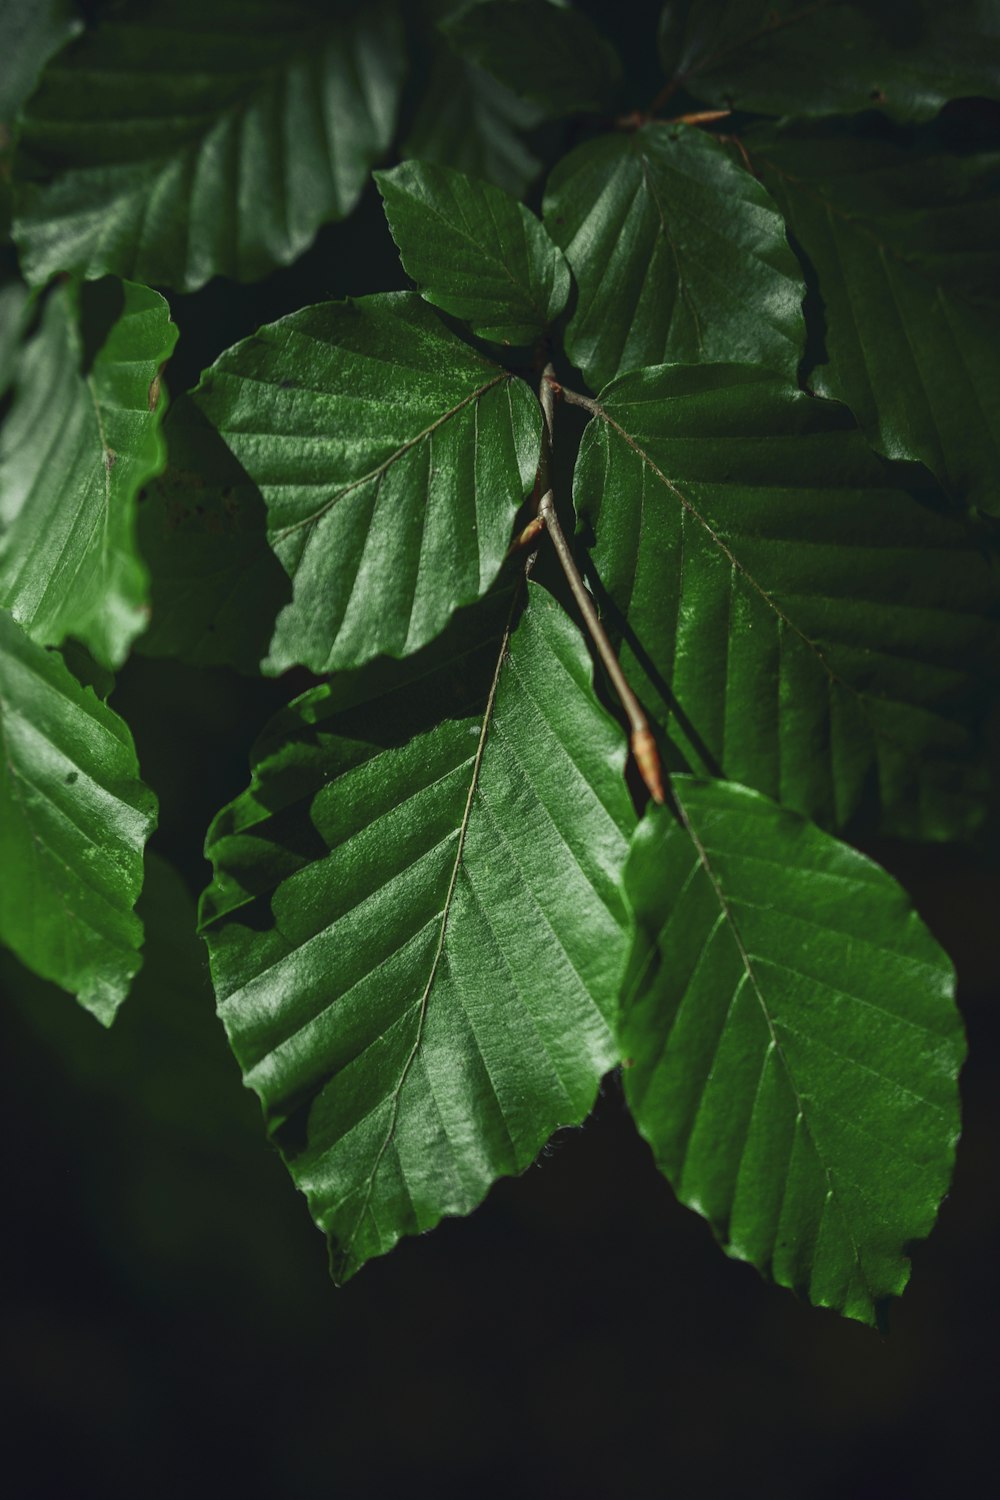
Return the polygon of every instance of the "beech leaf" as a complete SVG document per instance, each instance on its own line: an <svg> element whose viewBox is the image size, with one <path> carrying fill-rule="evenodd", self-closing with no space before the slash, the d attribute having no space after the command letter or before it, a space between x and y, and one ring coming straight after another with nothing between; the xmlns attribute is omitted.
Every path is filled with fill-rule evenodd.
<svg viewBox="0 0 1000 1500"><path fill-rule="evenodd" d="M139 782L136 756L128 726L87 688L81 686L57 654L32 643L6 610L0 610L0 865L0 938L36 973L69 991L105 1025L110 1024L140 965L141 924L133 909L142 886L144 845L156 822L156 798Z"/></svg>
<svg viewBox="0 0 1000 1500"><path fill-rule="evenodd" d="M402 36L397 7L383 0L367 4L350 17L302 0L162 0L131 0L112 11L49 66L24 116L15 232L27 280L37 284L66 269L93 279L109 272L192 291L219 273L248 281L295 259L309 246L322 223L348 215L362 193L370 168L392 142L403 72Z"/></svg>
<svg viewBox="0 0 1000 1500"><path fill-rule="evenodd" d="M733 784L674 776L675 809L657 809L639 825L626 868L625 889L634 914L635 940L624 988L621 1041L629 1060L624 1079L630 1110L681 1200L707 1217L725 1250L820 1304L867 1323L877 1322L884 1299L901 1294L909 1275L908 1246L929 1233L950 1178L959 1127L957 1075L966 1050L950 964L894 880L870 860L757 793Z"/></svg>
<svg viewBox="0 0 1000 1500"><path fill-rule="evenodd" d="M272 673L300 663L319 673L353 668L380 654L404 657L435 638L457 608L482 596L494 582L509 545L514 516L534 483L540 447L541 411L528 385L457 339L416 293L397 293L313 306L265 327L228 351L206 372L192 398L265 498L269 541L293 583L293 598L279 616L266 666Z"/></svg>
<svg viewBox="0 0 1000 1500"><path fill-rule="evenodd" d="M752 366L650 368L620 377L603 392L581 446L574 484L578 511L594 532L593 567L624 632L622 658L627 674L657 721L665 724L683 767L743 782L832 828L842 828L860 808L878 811L886 831L933 839L968 832L982 817L986 779L979 736L998 666L998 572L988 536L933 508L934 498L872 454L845 407L814 398Z"/></svg>
<svg viewBox="0 0 1000 1500"><path fill-rule="evenodd" d="M618 878L633 817L623 781L624 738L593 696L590 659L571 620L535 585L514 633L496 638L496 625L511 617L509 596L479 608L480 633L467 629L462 656L360 708L339 709L336 682L301 697L274 726L256 758L252 788L218 818L207 843L216 876L202 906L220 1012L248 1085L259 1094L273 1136L330 1242L334 1274L342 1281L401 1237L475 1208L497 1176L523 1171L555 1129L582 1121L616 1055L611 1031L626 940Z"/></svg>
<svg viewBox="0 0 1000 1500"><path fill-rule="evenodd" d="M622 70L615 51L583 13L543 0L487 0L462 8L439 24L458 54L492 74L502 84L539 107L548 119L577 112L598 112L609 107Z"/></svg>
<svg viewBox="0 0 1000 1500"><path fill-rule="evenodd" d="M12 407L0 434L0 601L40 644L59 644L74 635L108 668L119 667L147 620L147 579L135 542L137 492L162 466L165 453L159 428L167 394L161 389L160 368L172 350L177 333L164 298L147 287L109 280L96 287L64 283L49 290L38 331L20 354Z"/></svg>
<svg viewBox="0 0 1000 1500"><path fill-rule="evenodd" d="M387 218L405 270L416 283L426 301L469 323L474 333L495 343L531 345L564 309L570 289L570 269L543 226L528 209L500 189L447 168L413 161L374 175L384 201Z"/></svg>
<svg viewBox="0 0 1000 1500"><path fill-rule="evenodd" d="M718 106L775 115L818 116L853 114L877 108L902 121L932 119L950 99L969 96L1000 97L1000 13L990 0L877 0L674 0L664 9L660 37L661 55L668 77L696 98Z"/></svg>
<svg viewBox="0 0 1000 1500"><path fill-rule="evenodd" d="M778 200L798 241L819 277L822 291L826 358L811 374L813 388L847 402L878 449L889 457L918 459L927 465L954 496L993 514L1000 514L1000 369L995 355L1000 339L1000 155L919 157L885 142L869 142L823 134L818 129L803 135L768 133L751 138L754 163Z"/></svg>
<svg viewBox="0 0 1000 1500"><path fill-rule="evenodd" d="M794 376L804 346L803 277L786 238L783 221L767 191L729 158L723 145L697 129L653 124L628 134L606 135L575 149L552 172L545 195L544 221L552 237L564 249L580 293L566 332L566 350L594 390L627 369L670 362L748 360Z"/></svg>

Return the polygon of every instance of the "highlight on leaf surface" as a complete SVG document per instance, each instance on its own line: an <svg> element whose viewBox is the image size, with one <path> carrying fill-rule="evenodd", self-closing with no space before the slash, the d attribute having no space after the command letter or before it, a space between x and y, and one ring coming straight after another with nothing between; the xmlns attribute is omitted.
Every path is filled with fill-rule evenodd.
<svg viewBox="0 0 1000 1500"><path fill-rule="evenodd" d="M299 663L318 673L354 668L380 654L404 657L439 635L456 609L483 596L497 577L509 544L515 514L534 484L541 439L541 409L527 384L456 338L416 293L396 293L313 306L267 326L222 355L204 375L192 398L265 499L269 542L292 580L293 598L279 615L265 669L275 673Z"/></svg>
<svg viewBox="0 0 1000 1500"><path fill-rule="evenodd" d="M626 942L619 876L634 818L623 780L625 738L593 695L591 662L574 624L549 595L533 584L519 618L509 592L483 602L429 667L371 701L339 707L337 680L302 697L274 723L260 749L250 790L218 817L207 842L216 877L202 904L220 1012L247 1083L260 1095L270 1131L330 1242L334 1274L342 1281L401 1237L476 1207L496 1177L524 1170L556 1128L581 1122L593 1103L599 1079L618 1060L612 1030Z"/></svg>
<svg viewBox="0 0 1000 1500"><path fill-rule="evenodd" d="M70 992L105 1025L110 1024L140 966L141 924L133 909L142 887L144 846L156 823L156 799L142 784L131 735L123 720L76 680L58 654L33 643L6 610L0 609L0 892L0 938L36 973Z"/></svg>
<svg viewBox="0 0 1000 1500"><path fill-rule="evenodd" d="M707 1218L725 1250L818 1304L874 1324L886 1299L901 1294L909 1275L908 1246L929 1233L949 1183L959 1126L957 1075L966 1050L950 964L894 880L871 861L763 796L732 783L674 776L675 807L651 810L636 832L623 879L634 922L634 941L623 990L620 1041L632 1065L623 1074L630 1110L680 1199Z"/></svg>

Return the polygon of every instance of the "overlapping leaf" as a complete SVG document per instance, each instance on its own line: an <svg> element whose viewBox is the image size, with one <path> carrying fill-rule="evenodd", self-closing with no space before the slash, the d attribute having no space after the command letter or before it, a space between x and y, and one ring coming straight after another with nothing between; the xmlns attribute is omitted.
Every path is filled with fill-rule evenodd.
<svg viewBox="0 0 1000 1500"><path fill-rule="evenodd" d="M592 1104L599 1076L616 1060L611 1028L625 944L618 880L632 814L623 784L623 738L593 697L589 659L574 626L549 596L532 586L530 603L510 638L497 647L496 626L511 617L508 599L490 600L464 634L463 655L371 703L341 709L336 683L305 695L277 722L258 756L251 789L218 819L207 845L217 873L203 908L220 1011L247 1082L260 1095L269 1125L331 1246L335 1274L342 1280L407 1234L474 1207L497 1176L523 1170L556 1127L580 1121Z"/></svg>
<svg viewBox="0 0 1000 1500"><path fill-rule="evenodd" d="M585 432L574 485L579 511L595 531L594 569L625 630L625 667L689 767L746 783L830 827L842 827L860 807L879 807L884 828L939 839L968 829L979 818L983 771L974 727L986 710L985 683L997 674L996 564L982 537L909 492L900 476L873 455L844 407L816 399L748 366L654 368L621 377L602 394L600 410Z"/></svg>
<svg viewBox="0 0 1000 1500"><path fill-rule="evenodd" d="M403 67L401 29L395 4L371 3L351 14L299 0L164 0L131 0L70 47L48 68L25 116L22 135L23 177L15 230L28 280L41 283L58 270L73 270L92 278L108 272L186 289L197 288L217 273L249 280L294 259L310 244L321 223L348 214L363 190L370 166L386 151L394 131Z"/></svg>
<svg viewBox="0 0 1000 1500"><path fill-rule="evenodd" d="M6 610L0 610L0 861L0 937L33 971L70 991L105 1024L110 1024L140 964L141 923L132 912L142 884L144 844L155 823L155 799L140 783L132 739L124 722L75 679L58 655L32 643Z"/></svg>
<svg viewBox="0 0 1000 1500"><path fill-rule="evenodd" d="M273 324L226 352L204 376L193 398L265 498L270 542L293 582L293 598L279 616L267 664L273 672L299 662L320 673L353 667L380 654L406 656L435 638L457 608L482 596L494 581L507 550L515 513L534 483L540 445L541 413L531 388L454 337L415 293L400 293L313 306Z"/></svg>
<svg viewBox="0 0 1000 1500"><path fill-rule="evenodd" d="M564 258L532 212L498 188L455 171L426 163L411 162L375 175L404 268L429 303L469 323L474 333L490 341L525 346L537 340L564 308L570 291L570 274Z"/></svg>
<svg viewBox="0 0 1000 1500"><path fill-rule="evenodd" d="M0 436L0 602L41 644L58 644L71 635L81 640L104 666L119 666L146 620L146 574L135 548L135 498L140 486L162 466L160 368L177 338L165 300L150 289L129 283L106 282L99 288L62 284L49 292L38 333L21 353L13 405Z"/></svg>
<svg viewBox="0 0 1000 1500"><path fill-rule="evenodd" d="M635 918L635 943L625 984L621 1029L627 1098L636 1121L680 1198L708 1219L725 1249L820 1304L872 1324L884 1299L901 1293L908 1277L907 1246L928 1234L948 1185L959 1128L957 1075L965 1050L950 964L894 881L875 864L759 794L729 783L673 777L677 810L658 809L637 829L624 884Z"/></svg>
<svg viewBox="0 0 1000 1500"><path fill-rule="evenodd" d="M440 26L457 53L488 72L502 84L539 107L549 119L570 113L602 111L610 106L621 68L614 50L584 14L542 0L487 0L455 11Z"/></svg>
<svg viewBox="0 0 1000 1500"><path fill-rule="evenodd" d="M676 0L664 9L660 38L661 56L669 79L698 98L715 105L778 115L821 116L856 113L876 108L900 120L930 120L952 98L971 96L1000 97L1000 14L992 0L955 0L944 6L933 0L716 0Z"/></svg>
<svg viewBox="0 0 1000 1500"><path fill-rule="evenodd" d="M919 459L935 472L951 493L994 514L1000 514L1000 220L1000 157L916 156L890 144L839 137L818 131L805 134L758 134L752 156L818 274L825 324L826 357L811 377L816 390L846 400L876 446L888 456Z"/></svg>
<svg viewBox="0 0 1000 1500"><path fill-rule="evenodd" d="M459 57L442 38L433 47L431 63L410 130L402 145L402 156L441 163L491 182L520 198L540 172L542 163L525 143L523 134L539 125L545 112L492 78L488 73Z"/></svg>
<svg viewBox="0 0 1000 1500"><path fill-rule="evenodd" d="M34 86L45 62L82 26L72 0L8 0L0 9L0 58L4 59L0 73L0 122L9 125Z"/></svg>
<svg viewBox="0 0 1000 1500"><path fill-rule="evenodd" d="M780 372L795 373L804 342L802 275L786 239L783 221L765 189L727 157L724 146L698 129L650 124L632 133L603 136L576 149L559 165L549 180L544 207L545 225L567 256L580 292L566 335L566 351L595 390L624 370L668 362L695 362L725 359L755 361Z"/></svg>

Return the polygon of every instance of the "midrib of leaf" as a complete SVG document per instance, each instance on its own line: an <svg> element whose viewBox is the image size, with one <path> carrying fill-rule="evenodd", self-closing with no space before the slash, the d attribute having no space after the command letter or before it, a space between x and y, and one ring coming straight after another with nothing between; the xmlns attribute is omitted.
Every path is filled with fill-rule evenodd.
<svg viewBox="0 0 1000 1500"><path fill-rule="evenodd" d="M502 370L498 375L462 398L459 402L398 448L376 467L355 479L325 501L316 511L292 523L274 535L274 542L280 542L304 527L311 527L333 508L339 501L356 489L374 479L380 479L389 468L411 449L426 439L473 401L477 401L488 391L497 385L512 378L508 371Z"/></svg>
<svg viewBox="0 0 1000 1500"><path fill-rule="evenodd" d="M86 378L86 386L93 406L101 447L102 465L104 473L104 490L105 502L100 522L102 531L102 543L101 550L102 562L106 567L108 551L108 537L111 503L111 468L116 457L108 444L105 431L100 400L98 396L93 376L88 374ZM77 568L78 573L87 549L82 549ZM90 536L92 536L98 524L96 519Z"/></svg>
<svg viewBox="0 0 1000 1500"><path fill-rule="evenodd" d="M663 236L669 245L675 264L678 282L678 292L687 305L693 322L699 351L703 350L703 343L700 319L692 295L685 279L680 256L666 219L663 205L657 192L646 153L640 150L638 154L642 170L644 182L657 211ZM676 303L671 310L671 324ZM669 338L670 326L668 324L667 337Z"/></svg>
<svg viewBox="0 0 1000 1500"><path fill-rule="evenodd" d="M406 1080L420 1049L429 1001L444 949L447 927L462 861L465 841L477 788L497 691L506 658L514 615L520 596L520 590L516 590L511 602L484 711L466 800L459 829L458 843L440 918L438 937L427 980L419 1002L416 1033L412 1047L401 1069L398 1081L390 1097L390 1117L386 1132L369 1173L358 1214L343 1249L342 1258L346 1264L369 1205L381 1162L395 1135L400 1099Z"/></svg>
<svg viewBox="0 0 1000 1500"><path fill-rule="evenodd" d="M721 915L735 943L746 978L759 1004L770 1038L770 1048L778 1057L796 1103L797 1119L807 1134L822 1168L827 1184L827 1201L835 1201L850 1244L856 1265L870 1298L875 1301L875 1294L868 1280L849 1218L839 1203L830 1169L825 1160L810 1125L805 1105L779 1039L750 955L720 879L714 870L706 848L688 814L682 798L677 790L675 780L671 777L670 784L672 798L683 827L694 847L697 859L712 887L720 907ZM766 1051L755 1095L755 1105L766 1066L767 1056Z"/></svg>

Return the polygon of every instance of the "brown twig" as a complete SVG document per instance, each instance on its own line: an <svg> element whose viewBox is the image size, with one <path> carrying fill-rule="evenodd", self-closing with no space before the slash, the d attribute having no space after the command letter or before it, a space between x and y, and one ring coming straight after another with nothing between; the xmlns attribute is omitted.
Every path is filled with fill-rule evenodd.
<svg viewBox="0 0 1000 1500"><path fill-rule="evenodd" d="M556 393L560 393L572 400L571 394L560 387L550 364L542 374L539 393L545 421L539 476L539 517L552 540L554 549L584 622L629 721L631 750L641 777L654 801L661 803L666 799L661 765L655 738L643 709L627 680L598 614L593 597L585 585L559 521L550 480L551 451Z"/></svg>

